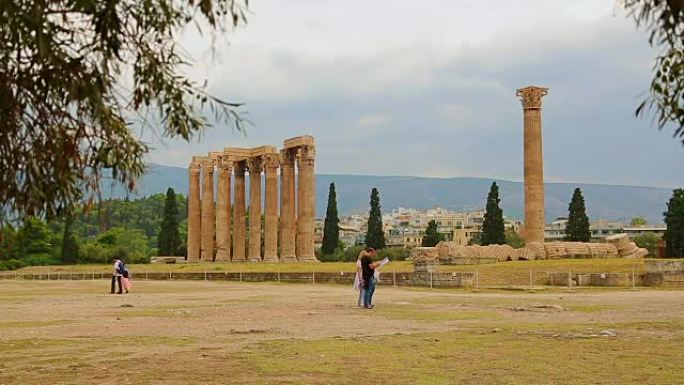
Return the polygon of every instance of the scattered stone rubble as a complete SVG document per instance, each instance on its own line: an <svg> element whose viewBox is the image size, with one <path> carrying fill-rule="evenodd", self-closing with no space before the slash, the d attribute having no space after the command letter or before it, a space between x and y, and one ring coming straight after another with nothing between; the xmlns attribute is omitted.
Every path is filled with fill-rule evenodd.
<svg viewBox="0 0 684 385"><path fill-rule="evenodd" d="M482 246L478 245L466 246L460 246L453 242L441 242L435 247L418 247L413 249L411 256L416 267L424 271L430 271L430 266L441 265L480 264L524 260L583 259L614 258L642 258L646 256L648 251L642 248L638 248L635 243L630 241L629 237L625 234L617 234L607 238L605 243L561 242L532 242L521 248L515 249L508 245L494 245Z"/></svg>

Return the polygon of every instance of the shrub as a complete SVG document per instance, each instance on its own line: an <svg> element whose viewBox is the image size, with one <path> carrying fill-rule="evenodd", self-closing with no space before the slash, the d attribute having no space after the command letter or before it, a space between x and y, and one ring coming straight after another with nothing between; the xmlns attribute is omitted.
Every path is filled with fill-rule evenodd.
<svg viewBox="0 0 684 385"><path fill-rule="evenodd" d="M402 261L407 259L410 255L410 250L406 248L402 247L388 247L390 248L385 248L378 251L378 255L379 259L387 258L392 261Z"/></svg>

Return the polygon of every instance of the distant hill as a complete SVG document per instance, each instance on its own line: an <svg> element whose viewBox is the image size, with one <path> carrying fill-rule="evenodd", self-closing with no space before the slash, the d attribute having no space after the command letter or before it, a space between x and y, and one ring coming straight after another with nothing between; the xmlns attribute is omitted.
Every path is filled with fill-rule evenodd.
<svg viewBox="0 0 684 385"><path fill-rule="evenodd" d="M368 210L370 191L373 186L379 188L383 213L397 207L428 208L438 206L455 210L469 210L483 207L492 179L467 177L447 178L432 178L401 176L383 176L320 174L316 176L317 194L317 216L325 216L329 182L336 182L338 207L341 215ZM646 217L651 223L662 223L662 214L672 193L671 189L648 187L612 185L559 183L546 183L546 220L550 221L559 216L567 215L567 207L575 187L582 188L591 220L604 219L625 222L638 215ZM178 193L187 194L188 174L185 168L152 165L149 171L140 181L137 193L128 196L146 196L164 192L170 186ZM523 183L495 179L499 187L505 216L523 219ZM124 191L122 187L103 185L103 196L124 197Z"/></svg>

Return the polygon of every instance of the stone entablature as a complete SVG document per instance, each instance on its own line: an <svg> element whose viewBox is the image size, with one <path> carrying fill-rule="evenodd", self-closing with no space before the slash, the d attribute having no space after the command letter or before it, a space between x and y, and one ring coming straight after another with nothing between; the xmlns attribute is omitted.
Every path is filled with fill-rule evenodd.
<svg viewBox="0 0 684 385"><path fill-rule="evenodd" d="M189 167L188 226L188 243L187 258L188 262L237 261L316 261L314 249L315 191L314 165L315 161L315 145L313 136L302 136L284 140L283 151L269 145L252 148L227 147L220 151L214 151L205 156L193 156ZM214 172L218 173L217 197L214 203ZM263 229L261 219L262 213L262 188L265 192ZM280 202L278 202L278 168L280 172ZM247 179L249 180L250 194L246 196ZM245 214L249 205L249 224ZM262 187L262 172L265 183ZM264 241L262 254L262 236ZM281 247L278 251L279 239Z"/></svg>

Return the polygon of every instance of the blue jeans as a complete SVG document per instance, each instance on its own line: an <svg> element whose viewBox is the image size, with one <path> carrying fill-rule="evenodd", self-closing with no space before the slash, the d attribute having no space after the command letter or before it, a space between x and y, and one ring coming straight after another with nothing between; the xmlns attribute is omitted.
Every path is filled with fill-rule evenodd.
<svg viewBox="0 0 684 385"><path fill-rule="evenodd" d="M375 281L374 277L369 278L368 286L364 292L364 307L368 307L372 305L372 297L374 293L375 287Z"/></svg>

